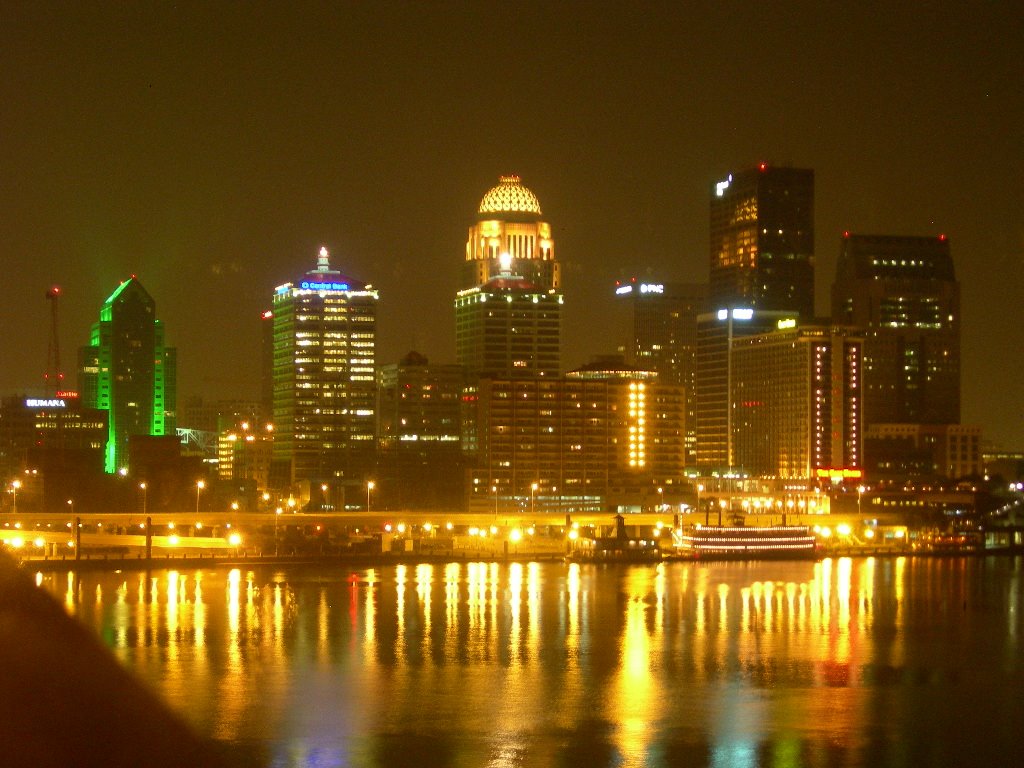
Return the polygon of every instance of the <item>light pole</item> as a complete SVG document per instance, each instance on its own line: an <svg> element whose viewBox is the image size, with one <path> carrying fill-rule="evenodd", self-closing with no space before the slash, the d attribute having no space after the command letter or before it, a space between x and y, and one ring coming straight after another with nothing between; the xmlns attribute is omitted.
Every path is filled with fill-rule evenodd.
<svg viewBox="0 0 1024 768"><path fill-rule="evenodd" d="M369 480L366 485L367 491L367 500L366 509L369 513L371 506L371 493L375 487L375 483L373 480Z"/></svg>
<svg viewBox="0 0 1024 768"><path fill-rule="evenodd" d="M21 481L16 479L11 483L12 493L12 514L16 514L17 492L21 485Z"/></svg>
<svg viewBox="0 0 1024 768"><path fill-rule="evenodd" d="M196 513L198 516L200 504L200 494L201 490L205 488L205 482L202 480L198 480L196 486L197 490L196 497Z"/></svg>
<svg viewBox="0 0 1024 768"><path fill-rule="evenodd" d="M535 503L536 493L539 487L537 482L533 482L531 486L531 516L535 516Z"/></svg>
<svg viewBox="0 0 1024 768"><path fill-rule="evenodd" d="M494 517L497 518L498 509L498 505L497 486L492 484L492 492L494 496Z"/></svg>
<svg viewBox="0 0 1024 768"><path fill-rule="evenodd" d="M664 510L664 491L663 487L658 487L657 491L659 495L659 513Z"/></svg>
<svg viewBox="0 0 1024 768"><path fill-rule="evenodd" d="M282 507L278 506L275 511L275 533L274 537L275 547L275 556L279 555L278 554L278 525L280 516L283 512Z"/></svg>
<svg viewBox="0 0 1024 768"><path fill-rule="evenodd" d="M321 509L326 510L328 505L327 504L328 492L329 486L325 483L321 485L322 496L321 499Z"/></svg>
<svg viewBox="0 0 1024 768"><path fill-rule="evenodd" d="M862 496L865 490L865 486L860 484L857 488L858 498L858 516L862 515Z"/></svg>
<svg viewBox="0 0 1024 768"><path fill-rule="evenodd" d="M143 496L143 503L142 510L144 517L147 511L147 482L139 482L139 488L141 489Z"/></svg>

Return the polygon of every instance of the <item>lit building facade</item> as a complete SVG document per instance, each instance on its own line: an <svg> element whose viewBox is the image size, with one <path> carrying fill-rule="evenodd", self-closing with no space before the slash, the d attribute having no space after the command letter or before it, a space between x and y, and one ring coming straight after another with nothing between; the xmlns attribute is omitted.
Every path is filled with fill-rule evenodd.
<svg viewBox="0 0 1024 768"><path fill-rule="evenodd" d="M272 323L272 397L274 436L271 483L281 490L329 483L334 487L361 485L372 467L376 424L376 390L375 371L377 290L368 284L344 275L330 266L328 249L320 248L316 268L275 289L270 316L263 321Z"/></svg>
<svg viewBox="0 0 1024 768"><path fill-rule="evenodd" d="M627 362L636 369L657 371L659 383L684 386L686 395L686 460L688 465L696 464L696 373L697 317L705 311L707 300L707 286L702 284L642 282L635 279L618 282L615 289L616 302L627 308L625 323L623 351Z"/></svg>
<svg viewBox="0 0 1024 768"><path fill-rule="evenodd" d="M738 307L772 311L794 311L807 321L814 317L814 170L762 165L730 175L713 186L710 207L710 298L712 307Z"/></svg>
<svg viewBox="0 0 1024 768"><path fill-rule="evenodd" d="M832 289L832 315L835 322L864 328L864 424L959 424L960 418L960 287L956 277L947 237L862 236L847 233L842 239L836 279Z"/></svg>
<svg viewBox="0 0 1024 768"><path fill-rule="evenodd" d="M697 316L697 345L695 378L696 462L703 472L730 474L737 468L734 441L735 430L733 422L736 408L733 392L733 346L738 339L775 330L781 326L795 326L798 317L795 312L760 311L749 308L724 308Z"/></svg>
<svg viewBox="0 0 1024 768"><path fill-rule="evenodd" d="M812 480L842 470L853 476L862 468L861 391L861 359L862 339L849 329L827 326L801 326L784 322L776 330L734 339L732 350L732 443L735 463L745 474L789 480Z"/></svg>
<svg viewBox="0 0 1024 768"><path fill-rule="evenodd" d="M383 506L394 508L459 508L464 502L465 461L462 449L462 399L465 377L463 366L432 364L422 355L411 351L399 363L381 366L378 371L378 436L377 493Z"/></svg>
<svg viewBox="0 0 1024 768"><path fill-rule="evenodd" d="M659 384L651 372L585 370L550 379L484 379L480 383L476 401L477 463L471 483L471 507L532 505L539 511L603 510L611 493L645 493L657 486L682 487L684 463L684 392L681 386Z"/></svg>
<svg viewBox="0 0 1024 768"><path fill-rule="evenodd" d="M154 436L173 435L175 430L176 382L176 349L166 346L163 323L156 318L155 301L136 278L132 277L120 284L101 308L99 321L92 326L90 344L79 349L79 378L81 399L85 407L107 411L108 433L104 466L107 474L129 468L129 438L137 435Z"/></svg>

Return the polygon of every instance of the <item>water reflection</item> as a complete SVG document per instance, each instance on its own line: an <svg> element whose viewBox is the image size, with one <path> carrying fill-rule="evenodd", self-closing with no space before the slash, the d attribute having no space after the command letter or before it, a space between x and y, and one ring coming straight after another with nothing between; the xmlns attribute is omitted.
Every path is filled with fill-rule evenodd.
<svg viewBox="0 0 1024 768"><path fill-rule="evenodd" d="M629 567L549 564L446 563L345 570L211 570L36 576L38 582L98 633L118 657L205 732L230 743L264 746L275 765L768 765L975 764L985 754L1001 765L1020 751L1014 725L1024 714L1017 690L1024 681L1021 634L1021 559L839 559L811 563L667 564Z"/></svg>

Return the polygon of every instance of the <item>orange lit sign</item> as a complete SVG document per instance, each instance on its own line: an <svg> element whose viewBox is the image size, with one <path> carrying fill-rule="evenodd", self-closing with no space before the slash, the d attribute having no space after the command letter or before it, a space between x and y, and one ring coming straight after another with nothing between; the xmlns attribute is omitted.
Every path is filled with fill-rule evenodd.
<svg viewBox="0 0 1024 768"><path fill-rule="evenodd" d="M815 475L819 478L826 478L831 480L850 479L859 479L863 477L862 470L854 468L818 468Z"/></svg>

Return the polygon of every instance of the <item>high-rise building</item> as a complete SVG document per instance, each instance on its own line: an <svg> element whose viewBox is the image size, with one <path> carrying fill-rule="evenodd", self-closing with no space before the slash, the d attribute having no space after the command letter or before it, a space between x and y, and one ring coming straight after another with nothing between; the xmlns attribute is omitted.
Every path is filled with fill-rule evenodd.
<svg viewBox="0 0 1024 768"><path fill-rule="evenodd" d="M562 295L553 291L547 291L517 275L509 274L493 278L484 285L458 292L455 303L457 360L471 375L485 377L530 378L541 376L557 376L561 370L560 342Z"/></svg>
<svg viewBox="0 0 1024 768"><path fill-rule="evenodd" d="M805 321L814 318L814 170L772 166L762 163L757 167L732 174L715 184L711 197L710 212L710 299L712 307L741 308L774 311L796 311Z"/></svg>
<svg viewBox="0 0 1024 768"><path fill-rule="evenodd" d="M465 463L461 442L463 388L465 381L465 370L459 365L431 364L427 358L411 351L399 363L381 366L378 372L378 463L377 493L383 505L393 508L455 508L462 507Z"/></svg>
<svg viewBox="0 0 1024 768"><path fill-rule="evenodd" d="M705 471L730 473L737 467L734 442L734 421L736 406L734 395L733 346L737 339L771 331L780 327L795 327L797 320L796 312L757 311L750 308L723 308L697 316L696 386L696 464Z"/></svg>
<svg viewBox="0 0 1024 768"><path fill-rule="evenodd" d="M166 346L163 323L156 318L155 302L135 276L120 284L101 308L99 321L92 326L90 344L79 349L79 377L83 406L108 411L108 434L104 471L112 473L129 467L129 438L133 436L161 436L174 434L176 397L176 349Z"/></svg>
<svg viewBox="0 0 1024 768"><path fill-rule="evenodd" d="M477 221L469 228L462 284L462 289L479 286L508 271L507 263L503 265L502 257L507 255L515 265L516 273L544 290L559 290L561 286L560 266L555 257L550 225L543 220L539 202L535 194L522 184L518 175L500 176L499 184L485 194L478 208Z"/></svg>
<svg viewBox="0 0 1024 768"><path fill-rule="evenodd" d="M960 288L956 277L947 237L864 236L846 233L842 239L836 279L832 289L832 312L834 322L861 327L864 332L864 417L866 426L878 424L958 424L960 420Z"/></svg>
<svg viewBox="0 0 1024 768"><path fill-rule="evenodd" d="M813 480L823 477L856 475L862 468L861 391L861 338L850 329L831 326L802 326L785 322L770 332L734 338L732 346L732 430L733 462L746 474L775 477L784 480Z"/></svg>
<svg viewBox="0 0 1024 768"><path fill-rule="evenodd" d="M503 176L500 183L484 196L478 210L478 221L470 230L467 246L463 290L459 291L455 300L457 360L473 376L524 378L558 375L560 369L560 343L562 295L560 291L560 267L554 256L554 247L549 225L541 220L541 210L535 194L521 184L517 176Z"/></svg>
<svg viewBox="0 0 1024 768"><path fill-rule="evenodd" d="M633 278L626 281L619 281L615 288L616 302L628 308L625 319L625 327L620 333L623 352L628 363L636 369L657 371L660 383L679 385L685 387L687 465L696 464L696 372L697 316L706 311L707 286L702 284L643 282Z"/></svg>
<svg viewBox="0 0 1024 768"><path fill-rule="evenodd" d="M272 360L274 440L271 483L280 489L308 492L310 484L330 485L332 494L339 494L339 488L361 486L373 465L376 403L375 359L377 290L371 285L345 275L330 266L328 249L321 247L315 268L276 288L272 302L273 355Z"/></svg>

